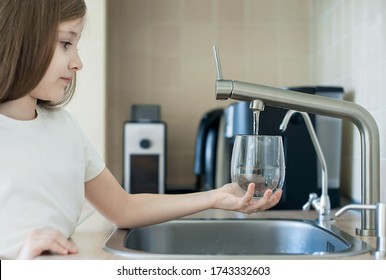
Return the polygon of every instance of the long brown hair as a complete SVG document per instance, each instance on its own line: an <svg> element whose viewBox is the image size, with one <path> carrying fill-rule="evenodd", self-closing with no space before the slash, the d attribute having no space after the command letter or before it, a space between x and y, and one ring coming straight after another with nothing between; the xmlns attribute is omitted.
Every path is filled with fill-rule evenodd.
<svg viewBox="0 0 386 280"><path fill-rule="evenodd" d="M0 35L1 39L0 48L0 103L6 102L20 98L30 93L39 84L46 72L52 59L57 41L57 34L59 23L66 21L84 17L86 12L86 6L83 0L0 0ZM38 102L46 107L55 107L67 103L73 95L75 88L75 76L73 83L69 85L62 100L53 102L39 100Z"/></svg>

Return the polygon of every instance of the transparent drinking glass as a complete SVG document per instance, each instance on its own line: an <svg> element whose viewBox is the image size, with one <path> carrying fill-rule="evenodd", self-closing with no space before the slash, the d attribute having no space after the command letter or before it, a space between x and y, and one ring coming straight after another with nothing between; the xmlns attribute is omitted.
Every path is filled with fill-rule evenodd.
<svg viewBox="0 0 386 280"><path fill-rule="evenodd" d="M245 192L250 183L255 183L256 188L255 189L254 198L262 198L266 190L270 189L274 192L283 187L285 176L285 164L283 144L281 136L255 135L236 135L232 153L231 166L231 176L232 182L237 183Z"/></svg>

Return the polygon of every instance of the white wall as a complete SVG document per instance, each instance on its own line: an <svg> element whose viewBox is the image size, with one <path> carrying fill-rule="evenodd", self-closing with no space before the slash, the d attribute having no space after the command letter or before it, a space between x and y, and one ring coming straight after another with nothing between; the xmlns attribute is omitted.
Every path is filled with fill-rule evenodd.
<svg viewBox="0 0 386 280"><path fill-rule="evenodd" d="M313 44L313 58L315 78L316 83L322 85L340 85L344 87L347 97L370 112L378 124L380 136L380 165L381 201L386 201L386 121L386 96L385 92L386 86L386 1L366 1L362 0L354 1L349 0L331 1L313 0L314 27L313 32L314 39ZM361 160L360 139L358 130L353 128L351 133L346 133L346 140L343 144L342 184L348 196L359 202L361 197Z"/></svg>
<svg viewBox="0 0 386 280"><path fill-rule="evenodd" d="M73 99L67 107L69 111L73 112L79 121L83 130L102 158L105 159L105 101L106 89L105 84L106 68L105 63L106 7L106 0L85 0L88 8L86 23L79 46L79 51L83 64L83 68L78 74L77 90Z"/></svg>

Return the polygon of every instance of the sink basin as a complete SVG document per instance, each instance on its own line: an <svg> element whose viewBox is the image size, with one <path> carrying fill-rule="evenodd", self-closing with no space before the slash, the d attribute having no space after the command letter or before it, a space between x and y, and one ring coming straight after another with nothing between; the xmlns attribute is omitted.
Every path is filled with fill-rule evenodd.
<svg viewBox="0 0 386 280"><path fill-rule="evenodd" d="M314 221L304 220L293 220L271 219L258 220L248 219L233 219L231 220L178 220L136 229L116 229L106 242L104 249L114 254L135 258L154 258L191 259L204 258L217 259L238 258L242 259L271 258L325 258L344 257L362 254L370 251L371 247L366 243L349 235L333 226L326 228L319 225Z"/></svg>

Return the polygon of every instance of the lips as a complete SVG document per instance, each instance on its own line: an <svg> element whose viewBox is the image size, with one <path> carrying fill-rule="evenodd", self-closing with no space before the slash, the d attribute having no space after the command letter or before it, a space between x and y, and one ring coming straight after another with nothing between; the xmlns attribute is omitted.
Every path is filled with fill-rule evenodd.
<svg viewBox="0 0 386 280"><path fill-rule="evenodd" d="M72 82L72 77L61 77L60 79L64 81L69 84Z"/></svg>

